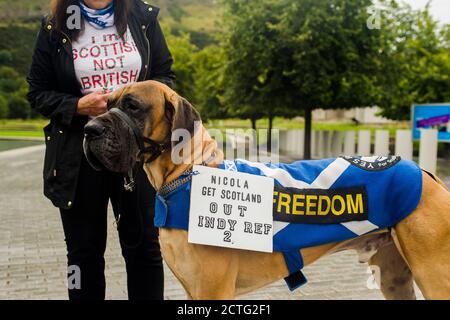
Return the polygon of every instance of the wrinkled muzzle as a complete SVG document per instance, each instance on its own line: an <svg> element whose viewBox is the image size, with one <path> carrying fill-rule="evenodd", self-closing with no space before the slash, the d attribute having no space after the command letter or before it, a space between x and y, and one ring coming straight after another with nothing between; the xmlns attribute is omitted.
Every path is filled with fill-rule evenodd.
<svg viewBox="0 0 450 320"><path fill-rule="evenodd" d="M83 149L87 160L94 169L98 171L105 169L119 173L127 173L134 165L137 159L138 148L132 131L120 121L110 113L107 113L90 121L84 128L85 137L83 143Z"/></svg>

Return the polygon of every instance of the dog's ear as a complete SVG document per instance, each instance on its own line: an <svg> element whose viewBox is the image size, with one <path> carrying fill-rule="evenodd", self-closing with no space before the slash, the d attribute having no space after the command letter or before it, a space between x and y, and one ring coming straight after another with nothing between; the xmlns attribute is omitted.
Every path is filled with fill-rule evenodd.
<svg viewBox="0 0 450 320"><path fill-rule="evenodd" d="M195 124L196 121L201 121L200 115L190 103L184 98L178 95L176 92L166 85L158 82L154 82L162 91L164 95L165 101L165 114L170 126L171 132L173 132L178 129L184 129L188 131L191 135L194 134Z"/></svg>
<svg viewBox="0 0 450 320"><path fill-rule="evenodd" d="M178 129L184 129L188 131L191 135L194 134L195 124L196 121L201 121L200 115L190 103L184 98L177 95L173 95L170 99L166 99L166 114L171 124L171 133Z"/></svg>
<svg viewBox="0 0 450 320"><path fill-rule="evenodd" d="M114 107L115 107L117 103L123 95L125 91L125 88L121 88L109 96L107 103L107 109L109 110Z"/></svg>
<svg viewBox="0 0 450 320"><path fill-rule="evenodd" d="M201 121L201 118L199 114L195 109L186 99L182 97L178 97L177 101L175 107L174 105L175 111L172 121L172 131L179 129L186 129L192 134L194 130L194 123L197 121Z"/></svg>

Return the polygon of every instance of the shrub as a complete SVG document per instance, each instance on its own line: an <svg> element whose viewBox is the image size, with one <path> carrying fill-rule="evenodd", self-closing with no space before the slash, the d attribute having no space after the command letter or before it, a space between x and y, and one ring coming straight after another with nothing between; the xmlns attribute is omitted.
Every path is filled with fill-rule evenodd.
<svg viewBox="0 0 450 320"><path fill-rule="evenodd" d="M9 110L8 102L6 98L0 95L0 119L4 119L8 116Z"/></svg>
<svg viewBox="0 0 450 320"><path fill-rule="evenodd" d="M26 119L30 118L31 114L31 108L28 101L23 97L17 94L15 94L10 96L9 103L9 111L8 118L13 119Z"/></svg>

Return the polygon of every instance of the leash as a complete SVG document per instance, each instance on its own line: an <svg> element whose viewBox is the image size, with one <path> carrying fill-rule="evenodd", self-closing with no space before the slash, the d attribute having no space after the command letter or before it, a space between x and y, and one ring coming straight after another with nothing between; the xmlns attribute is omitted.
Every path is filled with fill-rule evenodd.
<svg viewBox="0 0 450 320"><path fill-rule="evenodd" d="M132 189L128 189L125 187L126 192L120 192L118 196L118 205L117 214L118 215L114 214L114 225L117 231L121 234L121 228L123 232L119 240L121 244L124 248L131 249L136 249L142 242L144 238L144 227L143 214L141 206L140 207L141 199L140 190L136 190L136 219L138 231L137 230L138 236L134 244L130 238L127 239L127 233L129 230L124 229L124 225L130 225L130 223L123 223L126 219L122 220L124 205L123 207L124 197L132 194L130 193L134 191L135 183L136 182L132 181Z"/></svg>
<svg viewBox="0 0 450 320"><path fill-rule="evenodd" d="M129 169L127 175L124 175L124 189L128 192L134 192L136 188L136 172L135 168L139 163L143 163L144 156L147 154L152 154L144 163L150 163L154 161L164 152L171 148L170 142L163 143L159 143L142 135L141 131L133 120L123 111L115 107L112 107L107 109L119 118L125 125L131 129L136 140L139 150L137 158L137 164ZM124 240L120 240L123 246L132 249L138 247L141 243L144 235L141 208L137 205L139 224L139 236L137 242L134 244L127 244ZM120 212L116 218L115 216L115 222L118 232L121 218ZM139 198L140 196L138 191L137 198L138 205L140 203ZM120 199L119 210L122 206L122 199Z"/></svg>

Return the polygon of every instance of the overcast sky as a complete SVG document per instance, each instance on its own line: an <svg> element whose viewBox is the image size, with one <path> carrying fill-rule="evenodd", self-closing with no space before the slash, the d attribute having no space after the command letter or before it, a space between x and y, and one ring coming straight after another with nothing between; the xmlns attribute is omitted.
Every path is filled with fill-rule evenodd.
<svg viewBox="0 0 450 320"><path fill-rule="evenodd" d="M450 0L433 0L431 6L431 12L434 17L444 23L450 23ZM424 8L425 6L429 1L430 0L402 0L405 2L411 5L414 9Z"/></svg>

